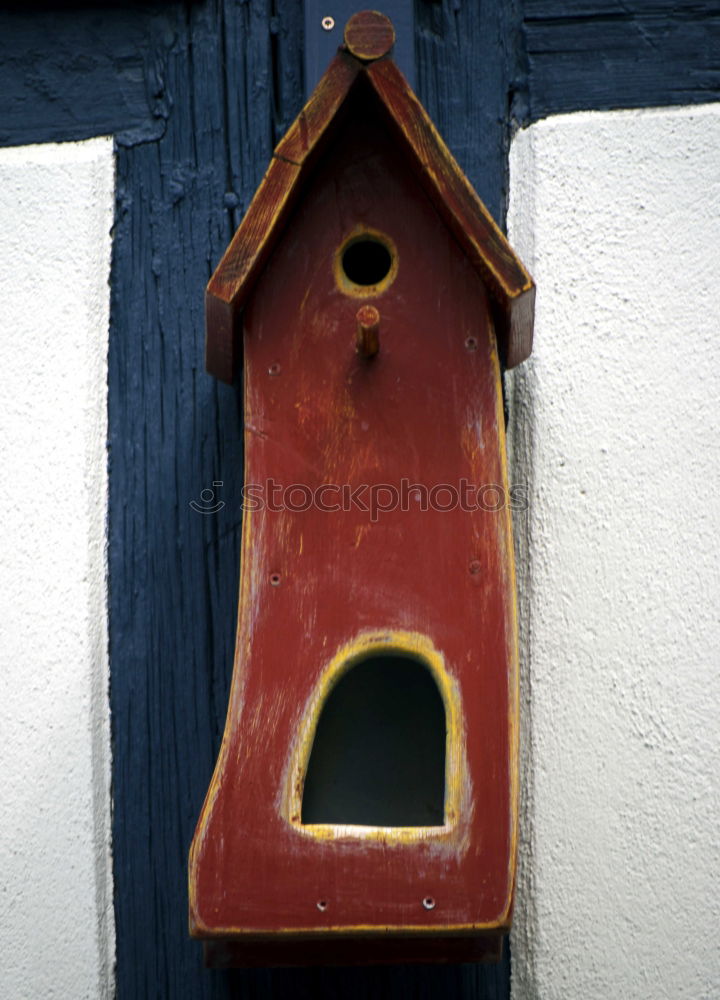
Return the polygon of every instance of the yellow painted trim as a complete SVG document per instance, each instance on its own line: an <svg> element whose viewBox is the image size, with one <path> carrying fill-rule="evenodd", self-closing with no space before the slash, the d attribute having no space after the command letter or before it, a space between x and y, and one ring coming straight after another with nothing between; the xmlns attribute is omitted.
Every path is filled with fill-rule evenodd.
<svg viewBox="0 0 720 1000"><path fill-rule="evenodd" d="M249 609L253 583L249 555L251 551L252 525L252 510L246 506L242 514L240 576L235 649L227 713L221 744L206 797L203 803L189 851L188 868L188 892L191 934L193 934L192 920L197 912L197 866L199 857L207 832L209 821L221 786L221 782L230 748L235 718L240 715L238 703L241 699L245 680L245 674L242 664L249 662L249 637L245 624L244 614ZM248 399L249 380L245 379L243 387L243 406L244 418L243 481L247 483L249 462ZM241 649L241 639L244 635L245 642Z"/></svg>
<svg viewBox="0 0 720 1000"><path fill-rule="evenodd" d="M424 936L451 936L456 933L471 935L479 932L504 931L510 926L505 918L483 923L415 925L395 924L391 925L363 924L349 926L337 925L298 928L286 927L270 930L266 928L249 929L232 927L211 928L198 924L191 928L191 937L199 939L224 939L265 938L272 939L278 936L301 938L325 937L329 934L341 936L363 935L369 937L404 937L409 935Z"/></svg>
<svg viewBox="0 0 720 1000"><path fill-rule="evenodd" d="M471 799L465 751L464 720L456 681L447 671L442 653L435 649L428 637L416 632L390 630L363 633L340 649L326 667L304 712L303 721L286 772L280 802L282 816L298 833L318 839L371 839L393 844L425 840L447 841L457 834L457 825ZM445 825L434 827L404 827L398 828L346 826L328 824L304 825L300 822L303 783L322 704L344 672L361 659L382 651L421 658L433 674L445 704L447 732L446 741ZM244 678L239 667L242 656L238 641L228 714L220 753L191 847L189 885L192 936L200 938L251 937L260 935L321 936L329 932L340 934L422 934L500 930L508 927L516 873L518 826L519 689L517 599L511 513L506 504L504 514L507 581L510 593L508 704L510 807L510 849L508 861L508 895L506 904L496 920L476 924L387 926L363 925L314 928L281 928L276 931L234 927L210 928L199 919L195 895L195 866L219 788L229 747L233 705L237 714ZM500 370L494 330L490 324L491 358L496 395L496 421L503 487L508 488L508 473ZM239 606L247 610L251 589L251 575L243 557ZM250 551L251 518L248 510L243 515L242 556ZM238 617L238 640L243 634L241 613ZM243 644L248 645L249 637L245 631Z"/></svg>
<svg viewBox="0 0 720 1000"><path fill-rule="evenodd" d="M510 590L509 625L510 633L508 645L508 720L509 766L510 848L508 858L508 903L501 920L508 922L513 902L516 877L519 816L519 658L518 607L511 507L506 503L503 508L507 575L506 588ZM509 480L501 372L494 326L488 310L488 328L491 345L491 361L496 401L496 419L502 482L506 497L509 497Z"/></svg>
<svg viewBox="0 0 720 1000"><path fill-rule="evenodd" d="M398 271L399 263L398 251L393 240L388 236L378 230L358 225L345 238L336 252L333 262L333 273L336 284L340 291L355 298L370 299L378 296L384 293L394 281ZM372 285L360 285L350 280L343 269L342 258L346 250L355 243L367 239L381 244L387 249L391 257L391 265L388 273L379 283Z"/></svg>
<svg viewBox="0 0 720 1000"><path fill-rule="evenodd" d="M282 817L298 832L317 839L353 839L378 840L391 845L430 839L445 839L456 829L463 810L463 797L468 790L464 727L460 696L457 683L447 670L442 653L435 649L429 638L417 632L390 630L384 632L364 632L338 650L324 670L305 709L286 772L280 807ZM383 654L392 654L420 660L430 671L438 687L445 707L446 733L444 824L436 826L392 827L334 824L302 824L301 820L304 783L320 714L334 687L345 673L367 657Z"/></svg>

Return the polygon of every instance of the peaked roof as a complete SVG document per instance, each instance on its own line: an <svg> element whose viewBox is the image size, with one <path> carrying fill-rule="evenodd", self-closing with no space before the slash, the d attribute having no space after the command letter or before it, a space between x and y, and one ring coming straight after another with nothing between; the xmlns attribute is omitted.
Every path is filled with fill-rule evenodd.
<svg viewBox="0 0 720 1000"><path fill-rule="evenodd" d="M232 383L239 360L239 315L282 230L312 165L352 89L362 78L369 84L385 112L398 142L404 147L429 198L483 280L493 303L497 336L506 365L510 368L529 357L532 345L535 288L534 283L458 165L408 83L388 54L395 36L390 21L382 15L365 12L352 17L345 30L345 48L341 48L299 115L277 146L264 177L242 221L206 289L206 368L212 375ZM370 22L368 31L363 18Z"/></svg>

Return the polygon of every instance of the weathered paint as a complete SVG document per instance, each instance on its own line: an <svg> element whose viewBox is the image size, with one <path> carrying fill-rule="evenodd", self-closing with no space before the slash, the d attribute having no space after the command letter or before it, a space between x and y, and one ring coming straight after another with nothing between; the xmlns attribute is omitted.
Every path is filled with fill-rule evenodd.
<svg viewBox="0 0 720 1000"><path fill-rule="evenodd" d="M206 364L209 372L230 383L236 377L239 361L240 313L284 228L310 174L324 155L349 107L366 104L392 133L394 142L408 162L434 207L480 275L490 296L497 336L505 363L511 367L523 361L531 352L534 291L532 280L451 154L431 120L390 57L381 58L388 49L393 27L377 13L371 15L387 33L375 39L375 21L366 26L358 17L350 20L346 31L358 52L378 52L380 57L358 57L343 49L337 54L302 111L278 145L258 192L208 285L206 296Z"/></svg>
<svg viewBox="0 0 720 1000"><path fill-rule="evenodd" d="M201 970L185 924L184 856L222 734L233 648L226 624L236 611L241 443L235 396L202 376L202 307L196 297L249 203L272 147L302 103L303 28L300 3L271 4L158 3L148 6L57 9L34 3L0 13L2 146L115 133L120 169L113 284L110 422L115 444L110 476L114 752L115 898L118 922L118 996L221 997L233 988L255 995L284 992L298 997L507 996L507 967L400 968L290 972L218 974ZM520 3L445 2L417 4L417 91L460 164L496 219L504 217L506 148L510 121L522 122L562 109L668 103L695 103L718 99L712 3L599 4L533 5L524 24L532 72L527 75ZM225 507L214 516L181 516L180 509L218 478ZM163 432L145 444L148 423L158 421L152 400L163 400ZM642 34L652 26L652 46Z"/></svg>
<svg viewBox="0 0 720 1000"><path fill-rule="evenodd" d="M701 103L720 99L720 19L717 0L653 0L523 0L523 27L527 73L526 105L518 119L524 124L555 113L584 109L605 109Z"/></svg>
<svg viewBox="0 0 720 1000"><path fill-rule="evenodd" d="M514 881L516 813L516 652L512 557L507 503L494 511L431 508L422 512L411 500L373 517L369 511L261 507L251 512L244 535L235 675L223 748L191 851L191 927L197 936L223 942L222 962L230 952L253 959L253 941L271 936L322 936L326 955L333 957L333 933L353 938L382 933L382 958L394 944L396 958L424 960L443 951L439 937L466 934L468 960L487 949L481 933L508 927ZM499 369L488 295L473 265L428 201L395 134L386 129L381 105L352 101L315 174L302 193L244 310L246 481L262 486L271 480L315 491L327 483L357 491L406 480L430 490L442 483L500 484L507 498L501 427ZM300 828L300 796L315 714L337 672L355 662L362 648L396 649L418 655L435 675L447 709L447 820L443 826L393 829ZM382 350L370 361L355 351L356 299L338 286L333 262L357 227L385 238L397 251L397 273L389 286L368 286L367 299L379 311L384 332ZM360 940L356 960L373 961L374 945ZM415 949L407 939L412 932L423 936ZM427 895L437 900L437 907L422 907ZM325 909L316 908L318 893L328 901Z"/></svg>
<svg viewBox="0 0 720 1000"><path fill-rule="evenodd" d="M408 156L427 195L481 277L488 293L493 314L496 336L504 364L511 368L527 358L531 353L535 290L532 280L500 229L458 166L435 127L391 60L373 62L366 72L375 93L388 110L395 137L407 151Z"/></svg>
<svg viewBox="0 0 720 1000"><path fill-rule="evenodd" d="M117 160L117 208L112 283L110 365L110 643L114 745L114 855L116 879L118 997L224 997L230 989L271 990L262 973L233 978L204 970L187 932L186 854L220 742L229 688L233 643L226 624L236 616L242 477L242 432L239 400L234 390L220 391L203 370L203 287L257 185L277 135L287 129L301 92L300 5L280 4L273 54L267 12L261 4L162 5L172 20L172 45L156 49L156 70L173 109L160 140L119 149ZM226 505L211 516L190 507L218 479L217 497Z"/></svg>
<svg viewBox="0 0 720 1000"><path fill-rule="evenodd" d="M0 146L84 139L100 135L111 135L122 145L157 141L162 137L171 107L165 87L165 69L170 52L178 39L178 8L171 4L96 8L79 4L70 9L36 2L21 5L6 4L0 14L0 36L3 48L0 68Z"/></svg>

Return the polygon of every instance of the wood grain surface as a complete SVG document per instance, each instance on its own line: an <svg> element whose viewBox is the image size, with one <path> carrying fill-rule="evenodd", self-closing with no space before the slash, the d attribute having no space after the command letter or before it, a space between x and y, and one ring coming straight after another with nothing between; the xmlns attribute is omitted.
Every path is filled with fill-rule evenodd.
<svg viewBox="0 0 720 1000"><path fill-rule="evenodd" d="M294 0L242 4L210 0L108 6L52 4L29 1L0 11L0 145L69 140L113 133L117 148L117 206L113 257L110 372L110 652L112 680L115 902L118 998L337 998L496 998L509 996L509 964L406 967L218 972L201 968L198 944L187 937L186 852L217 755L226 714L234 641L227 624L236 618L242 469L242 424L239 391L219 385L203 371L204 324L202 291L256 191L274 147L303 104L303 7ZM719 99L720 22L715 2L530 0L479 4L473 0L416 4L417 93L490 214L502 223L507 195L506 154L511 129L556 111L700 103ZM214 515L199 515L187 505L219 479L216 495L225 506Z"/></svg>
<svg viewBox="0 0 720 1000"><path fill-rule="evenodd" d="M389 57L363 62L341 52L334 59L301 112L276 149L262 183L207 288L206 365L210 373L230 383L237 375L240 313L294 206L301 196L302 183L342 123L352 102L374 108L376 116L390 126L395 144L401 148L409 166L480 276L491 298L497 338L504 364L510 368L528 358L532 348L535 289L531 278L462 171L407 82ZM362 21L357 28L361 40L365 25ZM381 27L387 28L387 21L381 18Z"/></svg>
<svg viewBox="0 0 720 1000"><path fill-rule="evenodd" d="M358 90L339 133L316 166L247 304L244 319L245 467L260 503L245 512L236 657L228 720L220 758L193 843L190 871L191 925L196 935L232 942L252 957L254 942L272 933L290 940L326 933L322 948L332 961L334 939L359 938L356 961L373 961L373 934L383 936L382 953L398 960L448 958L435 938L443 933L466 942L463 952L454 940L453 956L473 959L509 925L514 881L517 808L517 676L514 577L499 365L488 296L475 267L441 219L384 121L382 107ZM326 693L347 664L370 650L416 654L431 670L445 702L447 741L444 826L384 828L302 824L300 803L309 748ZM371 361L356 351L358 288L350 295L333 267L339 251L363 231L387 242L397 260L386 285L368 286L366 304L379 312L383 347ZM496 511L458 503L462 482L478 488L494 483L502 498ZM363 498L362 505L321 505L306 498L344 489ZM268 506L270 480L292 493L277 510ZM429 510L402 489L404 482L430 497ZM383 496L383 512L372 510L375 492Z"/></svg>

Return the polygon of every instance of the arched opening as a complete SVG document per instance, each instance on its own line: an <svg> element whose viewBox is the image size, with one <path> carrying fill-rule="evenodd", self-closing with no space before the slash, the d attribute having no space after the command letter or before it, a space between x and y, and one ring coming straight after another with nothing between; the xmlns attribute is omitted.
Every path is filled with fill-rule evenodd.
<svg viewBox="0 0 720 1000"><path fill-rule="evenodd" d="M433 675L421 659L389 652L372 655L353 665L333 687L320 713L305 778L302 803L302 824L340 824L391 827L438 826L444 825L446 734L445 705Z"/></svg>

